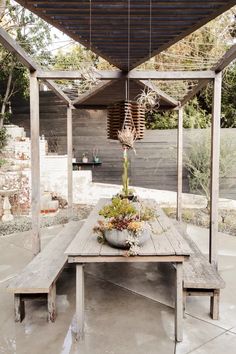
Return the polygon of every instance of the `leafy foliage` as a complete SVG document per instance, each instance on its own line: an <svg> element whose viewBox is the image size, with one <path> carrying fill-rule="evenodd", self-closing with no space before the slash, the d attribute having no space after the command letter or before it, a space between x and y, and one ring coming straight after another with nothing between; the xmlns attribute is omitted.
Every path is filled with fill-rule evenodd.
<svg viewBox="0 0 236 354"><path fill-rule="evenodd" d="M210 126L211 116L206 110L201 107L197 98L195 98L186 105L184 110L183 123L184 128L199 128L203 129ZM163 112L158 112L153 114L149 114L146 118L146 129L176 129L178 126L178 120L177 113L172 111L167 111Z"/></svg>
<svg viewBox="0 0 236 354"><path fill-rule="evenodd" d="M147 223L156 218L156 214L154 209L141 203L135 203L135 204L127 199L122 199L118 197L115 197L110 204L106 205L100 210L99 215L103 216L106 220L98 220L97 225L93 229L94 232L98 234L98 242L103 243L107 240L106 239L107 233L113 230L120 231L125 231L126 238L125 243L129 249L126 254L128 256L133 255L137 255L139 250L139 237L144 230L149 231L151 226Z"/></svg>
<svg viewBox="0 0 236 354"><path fill-rule="evenodd" d="M1 127L3 128L0 128L0 153L1 155L2 151L7 144L8 136L7 132L5 127Z"/></svg>
<svg viewBox="0 0 236 354"><path fill-rule="evenodd" d="M210 131L202 133L197 145L195 141L190 144L190 147L184 156L184 165L188 172L189 185L191 192L198 192L202 193L206 196L207 202L207 206L209 206L210 196L210 185L211 165L210 167L211 156ZM220 182L222 183L224 178L230 175L232 168L235 163L236 159L236 152L232 143L231 139L222 139L221 143L220 152Z"/></svg>
<svg viewBox="0 0 236 354"><path fill-rule="evenodd" d="M236 62L233 63L233 64L226 69L223 80L222 95L222 108L221 127L226 128L230 127L235 128L236 128Z"/></svg>
<svg viewBox="0 0 236 354"><path fill-rule="evenodd" d="M38 57L43 55L45 59L49 58L48 46L52 42L52 38L49 25L45 22L13 1L6 1L6 10L1 19L1 26L25 49L27 53L37 60ZM0 84L1 88L0 97L0 108L1 112L0 121L0 127L2 126L4 121L9 113L10 100L16 93L20 93L24 97L28 95L28 73L26 68L18 61L17 57L5 49L4 47L0 46L0 59L1 63L0 78Z"/></svg>
<svg viewBox="0 0 236 354"><path fill-rule="evenodd" d="M134 205L126 199L120 199L119 197L115 197L114 199L113 197L111 204L107 205L106 205L100 210L99 215L103 216L105 218L120 218L131 217L137 213L137 211Z"/></svg>

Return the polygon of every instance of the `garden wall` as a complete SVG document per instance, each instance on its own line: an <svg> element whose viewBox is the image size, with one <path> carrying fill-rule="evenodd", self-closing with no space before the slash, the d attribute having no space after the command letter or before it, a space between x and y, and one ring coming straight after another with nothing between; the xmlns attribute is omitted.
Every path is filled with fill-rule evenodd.
<svg viewBox="0 0 236 354"><path fill-rule="evenodd" d="M130 181L132 185L167 190L176 191L177 187L176 160L176 130L155 130L153 131L146 131L144 140L136 143L136 154L130 152ZM102 166L96 166L92 169L93 177L93 181L121 184L122 158L122 151L118 142L106 140L106 111L96 110L91 111L81 110L73 110L73 140L74 154L77 159L81 159L82 154L87 153L92 160L93 149L97 149L102 162ZM62 154L66 154L66 106L51 92L40 92L40 131L47 138L51 130L58 138L58 153ZM13 106L13 118L12 123L23 126L29 135L29 103L16 100ZM221 196L236 199L236 165L233 174L227 178L221 191ZM184 130L184 147L186 150L193 139L197 145L203 133L203 130ZM222 137L226 136L233 140L236 148L236 129L222 129ZM186 171L184 171L183 182L183 188L185 192L189 191Z"/></svg>

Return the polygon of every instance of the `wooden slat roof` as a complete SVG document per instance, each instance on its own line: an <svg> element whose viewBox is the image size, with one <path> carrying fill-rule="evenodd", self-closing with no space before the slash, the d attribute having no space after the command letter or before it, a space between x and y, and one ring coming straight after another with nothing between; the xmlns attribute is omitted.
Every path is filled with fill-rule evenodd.
<svg viewBox="0 0 236 354"><path fill-rule="evenodd" d="M125 100L125 81L121 80L117 81L108 81L104 83L98 90L95 85L94 89L82 95L77 99L73 102L75 107L88 109L91 108L105 108L113 103ZM175 108L178 104L178 102L170 97L160 90L157 89L159 100L160 109L171 109ZM129 100L136 100L138 95L140 95L143 89L146 87L145 82L135 81L131 80L129 86Z"/></svg>
<svg viewBox="0 0 236 354"><path fill-rule="evenodd" d="M91 0L91 23L90 20L90 0L73 1L51 0L18 0L18 3L32 11L52 25L61 30L75 40L86 46L91 48L94 52L101 56L117 67L125 71L132 69L149 59L150 55L150 33L151 35L151 56L155 55L166 49L187 35L191 33L236 4L236 0L216 0L212 1L206 0L184 0L180 1L174 0L130 0L130 64L128 64L128 0ZM152 4L151 11L151 32L150 29L150 3ZM91 26L91 43L90 40L90 24Z"/></svg>

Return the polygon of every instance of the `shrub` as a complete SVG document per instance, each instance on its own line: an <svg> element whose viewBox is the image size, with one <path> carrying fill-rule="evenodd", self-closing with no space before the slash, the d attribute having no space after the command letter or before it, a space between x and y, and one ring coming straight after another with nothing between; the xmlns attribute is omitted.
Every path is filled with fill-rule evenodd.
<svg viewBox="0 0 236 354"><path fill-rule="evenodd" d="M184 128L198 128L202 129L210 127L211 115L207 113L204 109L200 107L198 100L195 98L185 106L183 120L183 124ZM178 126L178 117L176 112L170 111L163 112L158 112L151 114L146 115L146 129L176 129Z"/></svg>
<svg viewBox="0 0 236 354"><path fill-rule="evenodd" d="M196 145L196 139L192 141L188 150L184 155L184 165L188 172L189 186L191 192L198 192L202 193L206 196L207 202L207 206L209 209L210 195L210 185L211 167L210 163L211 159L211 146L210 131L208 130L201 135L201 139L198 139L198 143ZM231 140L225 138L221 139L220 154L220 184L225 177L229 176L231 172L236 159L236 152Z"/></svg>
<svg viewBox="0 0 236 354"><path fill-rule="evenodd" d="M5 127L1 127L3 128L0 128L0 152L1 154L3 150L7 144L8 136L7 132Z"/></svg>

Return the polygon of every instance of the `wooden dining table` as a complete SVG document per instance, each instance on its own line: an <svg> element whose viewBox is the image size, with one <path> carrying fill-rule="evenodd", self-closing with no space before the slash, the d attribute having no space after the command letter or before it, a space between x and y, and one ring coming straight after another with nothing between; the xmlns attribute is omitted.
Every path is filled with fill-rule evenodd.
<svg viewBox="0 0 236 354"><path fill-rule="evenodd" d="M173 263L176 271L175 292L175 337L176 341L182 341L183 337L183 262L191 255L191 250L185 240L178 231L174 225L159 206L153 200L145 201L155 207L157 216L155 221L152 222L152 230L150 234L150 239L145 242L140 248L138 255L127 257L124 250L112 247L106 243L102 244L97 241L97 234L92 230L100 218L99 211L104 205L109 203L111 199L102 198L93 209L84 224L68 247L65 252L68 257L68 263L76 263L76 334L78 339L84 336L84 299L85 295L84 286L84 265L88 263L117 263L150 262L154 263L163 262Z"/></svg>

